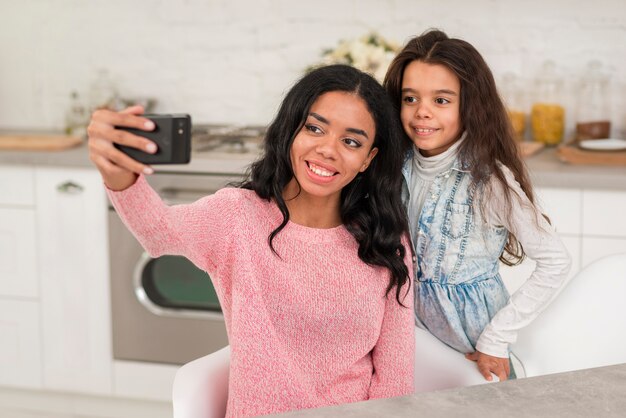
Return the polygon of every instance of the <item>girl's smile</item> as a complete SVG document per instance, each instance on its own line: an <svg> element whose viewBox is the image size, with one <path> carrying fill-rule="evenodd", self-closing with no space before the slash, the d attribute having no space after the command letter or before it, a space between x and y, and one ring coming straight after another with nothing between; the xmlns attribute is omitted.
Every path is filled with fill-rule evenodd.
<svg viewBox="0 0 626 418"><path fill-rule="evenodd" d="M429 64L419 61L414 61L406 66L403 74L402 87L401 120L405 131L414 144L424 156L438 155L446 150L460 138L461 132L460 109L460 82L456 75L443 65Z"/></svg>

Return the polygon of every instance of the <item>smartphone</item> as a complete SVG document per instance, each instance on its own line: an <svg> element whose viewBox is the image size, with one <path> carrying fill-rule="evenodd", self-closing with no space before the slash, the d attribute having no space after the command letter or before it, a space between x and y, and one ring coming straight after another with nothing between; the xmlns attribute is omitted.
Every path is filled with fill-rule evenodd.
<svg viewBox="0 0 626 418"><path fill-rule="evenodd" d="M145 131L133 128L117 127L117 129L121 129L146 138L152 141L157 145L158 149L156 153L151 154L135 148L116 144L113 145L132 158L144 164L185 164L189 163L191 154L191 132L192 128L190 115L186 114L147 114L143 116L155 122L155 129L151 131Z"/></svg>

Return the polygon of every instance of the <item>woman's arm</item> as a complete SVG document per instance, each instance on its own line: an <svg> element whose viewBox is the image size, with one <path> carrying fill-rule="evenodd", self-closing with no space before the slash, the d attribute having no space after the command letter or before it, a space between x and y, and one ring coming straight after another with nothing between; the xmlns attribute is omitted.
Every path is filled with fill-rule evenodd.
<svg viewBox="0 0 626 418"><path fill-rule="evenodd" d="M412 279L401 289L401 299L404 307L397 302L394 288L387 296L385 302L386 306L379 338L372 352L372 358L374 370L369 393L369 399L394 397L414 393L414 376L415 345L414 330L415 326L413 305L414 297ZM405 245L407 252L405 261L409 267L409 278L413 277L410 246Z"/></svg>
<svg viewBox="0 0 626 418"><path fill-rule="evenodd" d="M508 357L508 346L515 342L518 330L526 326L540 314L557 295L567 282L571 263L571 258L554 228L543 216L537 206L533 205L513 177L510 171L504 167L505 176L513 191L511 195L511 214L507 216L503 190L499 190L497 185L492 186L494 193L489 195L487 217L489 222L502 225L520 241L527 256L536 262L536 268L525 282L511 297L507 305L498 312L480 336L476 347L479 352L498 357Z"/></svg>
<svg viewBox="0 0 626 418"><path fill-rule="evenodd" d="M125 224L151 256L156 257L164 254L181 255L187 257L199 267L205 270L218 261L220 256L221 243L228 234L226 226L233 213L232 201L227 197L232 195L223 192L221 199L213 195L188 205L167 206L149 185L141 173L152 173L152 168L134 160L116 148L114 144L126 145L152 152L156 151L156 146L147 139L116 128L118 126L133 127L148 130L155 127L153 122L140 116L143 112L142 106L133 106L121 112L106 110L97 110L92 116L89 126L89 145L90 157L102 175L110 199L118 214Z"/></svg>

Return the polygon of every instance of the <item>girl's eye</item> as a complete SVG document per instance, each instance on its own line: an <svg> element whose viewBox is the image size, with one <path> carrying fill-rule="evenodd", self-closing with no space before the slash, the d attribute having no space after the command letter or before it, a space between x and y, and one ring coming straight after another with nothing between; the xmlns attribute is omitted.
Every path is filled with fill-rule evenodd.
<svg viewBox="0 0 626 418"><path fill-rule="evenodd" d="M358 140L351 138L348 137L343 139L343 142L350 147L355 148L360 148L362 145Z"/></svg>
<svg viewBox="0 0 626 418"><path fill-rule="evenodd" d="M317 134L322 133L322 130L317 126L313 124L305 124L305 129L313 133Z"/></svg>
<svg viewBox="0 0 626 418"><path fill-rule="evenodd" d="M441 105L450 103L450 101L448 99L439 97L441 98L434 99L436 103Z"/></svg>
<svg viewBox="0 0 626 418"><path fill-rule="evenodd" d="M417 102L417 98L412 96L407 96L403 98L403 101L407 103L415 103Z"/></svg>

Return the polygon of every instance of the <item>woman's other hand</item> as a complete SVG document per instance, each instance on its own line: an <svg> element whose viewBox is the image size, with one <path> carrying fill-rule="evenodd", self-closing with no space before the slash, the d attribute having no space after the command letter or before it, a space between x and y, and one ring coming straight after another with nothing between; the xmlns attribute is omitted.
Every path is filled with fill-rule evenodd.
<svg viewBox="0 0 626 418"><path fill-rule="evenodd" d="M157 146L151 141L115 127L127 127L150 131L154 129L154 123L150 120L141 116L144 111L143 106L131 106L119 112L103 109L97 110L93 113L87 129L89 153L91 160L101 173L105 184L109 189L117 191L130 187L136 180L139 174L152 174L153 170L150 166L141 163L131 158L115 147L114 143L131 147L150 153L157 152Z"/></svg>
<svg viewBox="0 0 626 418"><path fill-rule="evenodd" d="M479 370L486 380L491 381L493 380L492 373L496 375L499 379L499 381L503 381L507 380L510 373L510 364L508 358L502 358L493 356L478 351L464 355L466 358L476 362Z"/></svg>

